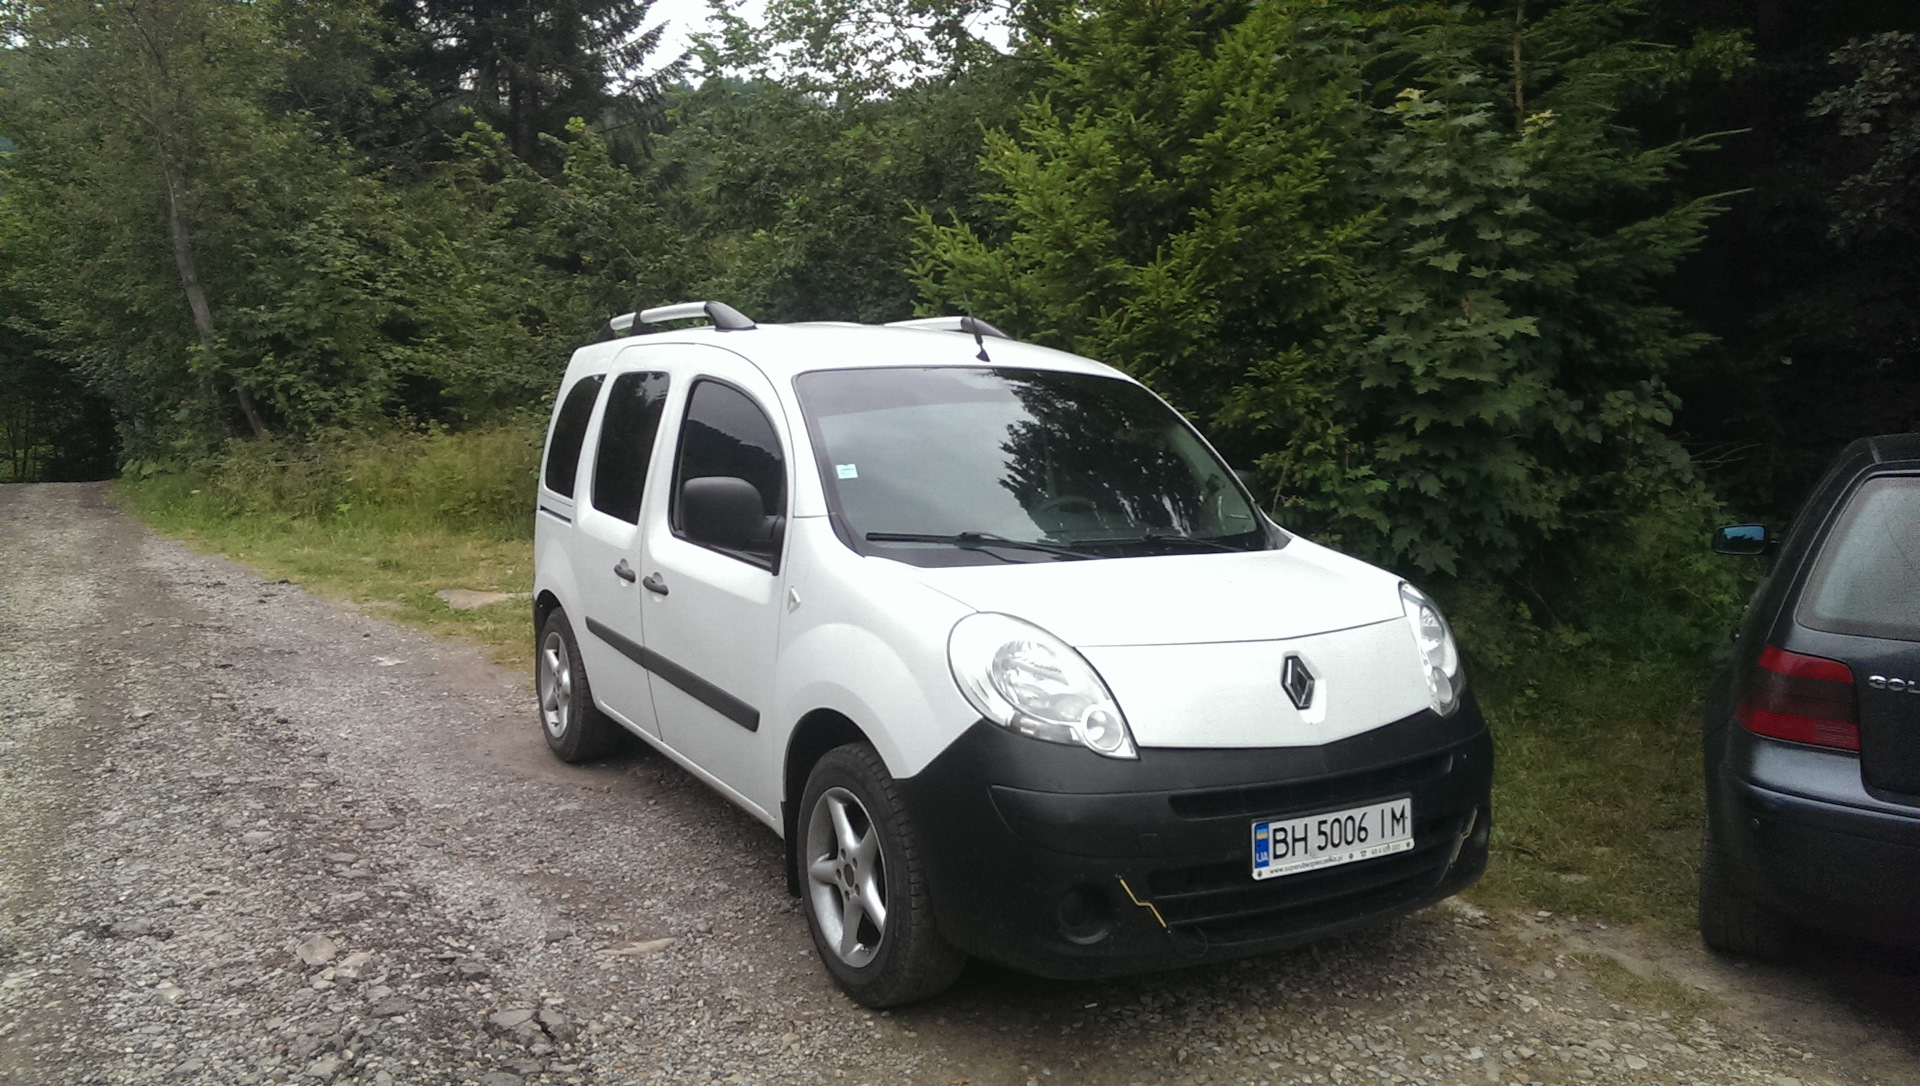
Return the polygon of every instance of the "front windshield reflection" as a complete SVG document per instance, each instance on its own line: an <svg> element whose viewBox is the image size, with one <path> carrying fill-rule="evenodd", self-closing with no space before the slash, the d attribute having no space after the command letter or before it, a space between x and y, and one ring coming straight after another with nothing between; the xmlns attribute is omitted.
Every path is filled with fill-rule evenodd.
<svg viewBox="0 0 1920 1086"><path fill-rule="evenodd" d="M1062 556L1038 549L993 548L990 542L937 538L971 535L1051 545L1096 557L1265 547L1269 543L1259 520L1218 460L1180 418L1136 384L1098 375L1015 369L900 368L814 372L796 381L840 527L858 549L929 564L963 561L1050 561ZM869 534L937 537L867 546Z"/></svg>
<svg viewBox="0 0 1920 1086"><path fill-rule="evenodd" d="M1211 459L1189 432L1149 400L1159 418L1145 417L1133 397L1087 394L1087 388L1030 377L1009 377L1008 386L1030 417L1011 425L1001 449L1007 456L1002 482L1042 531L1077 533L1082 540L1105 533L1132 538L1149 529L1204 536L1224 531L1218 512L1222 492L1231 490L1220 471L1196 473L1197 460Z"/></svg>

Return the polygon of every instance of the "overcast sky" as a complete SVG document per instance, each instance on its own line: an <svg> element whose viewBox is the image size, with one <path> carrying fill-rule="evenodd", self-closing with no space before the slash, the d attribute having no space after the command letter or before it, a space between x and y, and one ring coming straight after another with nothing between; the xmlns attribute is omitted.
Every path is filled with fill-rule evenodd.
<svg viewBox="0 0 1920 1086"><path fill-rule="evenodd" d="M664 60L677 56L688 48L692 35L708 27L709 0L654 0L649 12L648 25L668 24L660 48L655 55L655 60ZM973 32L982 36L997 48L1004 50L1007 46L1008 34L1003 20L990 16L978 19L971 26ZM764 0L732 0L733 5L751 22L758 22L764 11Z"/></svg>
<svg viewBox="0 0 1920 1086"><path fill-rule="evenodd" d="M649 12L649 26L665 22L668 28L656 57L662 60L676 56L688 48L691 35L707 27L708 0L655 0ZM746 5L746 13L750 19L758 19L762 5L757 1Z"/></svg>

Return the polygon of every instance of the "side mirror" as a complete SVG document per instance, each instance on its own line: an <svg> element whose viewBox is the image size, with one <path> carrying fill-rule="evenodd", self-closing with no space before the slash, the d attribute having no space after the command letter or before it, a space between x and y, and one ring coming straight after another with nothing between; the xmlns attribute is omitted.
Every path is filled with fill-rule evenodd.
<svg viewBox="0 0 1920 1086"><path fill-rule="evenodd" d="M679 509L682 530L692 540L703 545L729 550L744 550L751 544L765 541L767 524L762 496L753 484L741 478L715 476L687 480L682 486Z"/></svg>
<svg viewBox="0 0 1920 1086"><path fill-rule="evenodd" d="M1760 524L1740 524L1721 527L1714 532L1711 542L1711 548L1715 553L1742 556L1759 556L1768 554L1773 550L1774 542L1769 536L1766 527Z"/></svg>

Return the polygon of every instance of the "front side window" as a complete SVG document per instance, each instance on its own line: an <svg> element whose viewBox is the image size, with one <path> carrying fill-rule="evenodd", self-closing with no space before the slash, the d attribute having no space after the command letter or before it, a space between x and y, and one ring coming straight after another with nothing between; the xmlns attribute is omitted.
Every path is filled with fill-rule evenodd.
<svg viewBox="0 0 1920 1086"><path fill-rule="evenodd" d="M785 462L777 432L763 410L741 390L715 380L701 380L692 387L681 432L674 484L673 528L679 533L681 526L677 499L687 480L712 477L732 477L746 480L759 492L766 521L763 536L750 542L736 557L772 567L777 547L780 520L785 508Z"/></svg>
<svg viewBox="0 0 1920 1086"><path fill-rule="evenodd" d="M632 372L619 375L610 388L595 460L591 498L595 509L631 524L637 523L647 473L668 387L668 376L663 373Z"/></svg>
<svg viewBox="0 0 1920 1086"><path fill-rule="evenodd" d="M797 378L796 387L819 453L821 473L844 535L856 549L922 565L1051 560L1266 549L1275 542L1229 471L1184 420L1138 384L1100 375L1004 368L893 368L812 372Z"/></svg>
<svg viewBox="0 0 1920 1086"><path fill-rule="evenodd" d="M1799 605L1797 618L1801 625L1829 632L1920 642L1920 612L1913 604L1920 596L1920 476L1891 476L1869 480L1856 491L1824 543Z"/></svg>
<svg viewBox="0 0 1920 1086"><path fill-rule="evenodd" d="M577 469L585 435L594 404L604 381L605 374L592 374L577 381L568 392L558 412L549 446L545 478L547 489L569 498L573 497Z"/></svg>

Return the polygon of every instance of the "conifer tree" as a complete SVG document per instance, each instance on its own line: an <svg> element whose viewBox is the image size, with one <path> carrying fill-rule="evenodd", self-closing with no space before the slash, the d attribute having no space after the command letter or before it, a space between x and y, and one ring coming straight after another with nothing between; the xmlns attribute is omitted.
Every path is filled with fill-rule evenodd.
<svg viewBox="0 0 1920 1086"><path fill-rule="evenodd" d="M560 154L541 137L560 137L570 118L581 117L606 132L625 133L627 146L639 147L646 125L655 120L662 86L679 73L678 58L656 57L664 26L647 24L653 0L385 0L383 11L410 44L404 60L439 103L449 125L456 122L451 113L464 108L505 135L508 147L525 162L556 168Z"/></svg>
<svg viewBox="0 0 1920 1086"><path fill-rule="evenodd" d="M1709 37L1686 51L1654 46L1633 36L1639 8L1627 0L1572 0L1544 7L1281 3L1173 5L1122 0L1060 20L1044 46L1052 75L1015 134L993 139L981 163L998 182L999 220L989 231L924 219L919 274L929 303L969 306L1020 333L1120 364L1212 424L1231 455L1256 465L1285 519L1399 567L1432 572L1512 572L1557 536L1613 530L1652 490L1696 488L1685 457L1664 432L1674 404L1663 378L1701 343L1651 292L1701 236L1718 202L1675 198L1668 181L1694 142L1645 147L1621 116L1698 72L1740 63L1738 41Z"/></svg>

